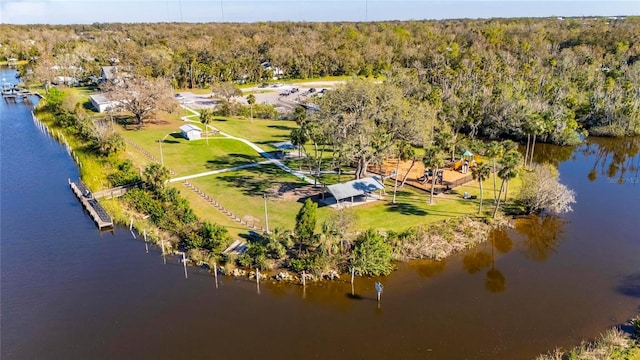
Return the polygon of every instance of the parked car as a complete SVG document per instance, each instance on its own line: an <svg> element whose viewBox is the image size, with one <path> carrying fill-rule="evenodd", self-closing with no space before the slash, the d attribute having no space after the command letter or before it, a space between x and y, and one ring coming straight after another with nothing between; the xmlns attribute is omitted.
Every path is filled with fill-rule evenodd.
<svg viewBox="0 0 640 360"><path fill-rule="evenodd" d="M291 94L291 91L290 90L286 90L282 92L281 91L280 96L287 96Z"/></svg>
<svg viewBox="0 0 640 360"><path fill-rule="evenodd" d="M309 91L309 93L313 93L317 91L316 90L315 88L310 88Z"/></svg>
<svg viewBox="0 0 640 360"><path fill-rule="evenodd" d="M323 94L327 92L327 90L328 89L324 88L322 89L317 93L322 94Z"/></svg>
<svg viewBox="0 0 640 360"><path fill-rule="evenodd" d="M292 92L292 94L297 92L300 90L296 87L295 87L291 89L290 92L291 94Z"/></svg>

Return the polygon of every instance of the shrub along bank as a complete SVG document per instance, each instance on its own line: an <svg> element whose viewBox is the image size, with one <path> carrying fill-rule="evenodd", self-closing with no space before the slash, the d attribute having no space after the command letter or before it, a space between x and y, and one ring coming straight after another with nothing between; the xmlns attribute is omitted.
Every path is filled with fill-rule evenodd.
<svg viewBox="0 0 640 360"><path fill-rule="evenodd" d="M596 340L589 342L584 342L572 349L567 350L557 349L550 353L538 356L536 360L594 359L611 360L640 360L640 314L629 321L630 328L629 332L625 332L618 328L609 329Z"/></svg>

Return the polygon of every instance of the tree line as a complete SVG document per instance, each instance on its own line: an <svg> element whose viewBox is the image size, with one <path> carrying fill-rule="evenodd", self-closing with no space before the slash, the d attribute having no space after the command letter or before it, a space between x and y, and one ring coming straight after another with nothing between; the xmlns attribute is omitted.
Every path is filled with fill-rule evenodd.
<svg viewBox="0 0 640 360"><path fill-rule="evenodd" d="M308 78L339 75L384 76L402 89L404 95L428 104L433 116L450 122L453 138L460 132L494 138L505 136L532 137L558 144L577 143L582 129L598 135L634 135L640 133L640 63L640 24L637 16L621 19L597 18L471 20L333 23L178 24L103 24L64 26L32 26L0 25L0 57L31 61L35 75L41 79L63 76L89 77L99 75L101 65L118 65L144 76L164 79L178 88L208 88L222 83L247 81L258 83L272 79L275 68L281 69L287 78Z"/></svg>

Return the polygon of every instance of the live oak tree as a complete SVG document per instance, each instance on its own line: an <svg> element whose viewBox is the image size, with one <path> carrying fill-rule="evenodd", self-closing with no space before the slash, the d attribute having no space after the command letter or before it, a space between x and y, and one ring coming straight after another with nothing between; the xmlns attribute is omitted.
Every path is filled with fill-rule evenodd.
<svg viewBox="0 0 640 360"><path fill-rule="evenodd" d="M343 152L348 161L353 162L356 167L355 178L366 177L368 167L371 162L388 154L396 143L403 140L414 140L418 133L416 129L420 121L412 116L412 109L397 87L386 84L373 84L369 81L353 80L343 86L326 93L318 102L319 110L309 116L310 121L316 122L323 129L326 136L338 150Z"/></svg>
<svg viewBox="0 0 640 360"><path fill-rule="evenodd" d="M118 102L118 106L122 109L131 112L135 118L138 125L142 125L144 121L150 118L154 112L160 110L170 112L174 111L179 105L173 96L173 92L167 81L161 78L146 78L135 75L125 77L121 77L122 81L109 83L104 86L104 90L107 91L107 96L110 100Z"/></svg>
<svg viewBox="0 0 640 360"><path fill-rule="evenodd" d="M214 96L220 97L226 100L226 101L230 101L234 96L242 96L242 91L236 87L235 83L229 82L217 82L212 85L211 89Z"/></svg>

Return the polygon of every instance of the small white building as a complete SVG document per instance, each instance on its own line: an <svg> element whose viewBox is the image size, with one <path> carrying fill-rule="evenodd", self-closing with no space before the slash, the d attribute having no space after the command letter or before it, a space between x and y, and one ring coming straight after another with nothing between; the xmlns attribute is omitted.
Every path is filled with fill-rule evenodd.
<svg viewBox="0 0 640 360"><path fill-rule="evenodd" d="M182 136L186 138L188 140L196 140L201 139L202 131L200 128L194 125L190 124L187 124L180 127L181 132Z"/></svg>
<svg viewBox="0 0 640 360"><path fill-rule="evenodd" d="M118 107L119 103L118 101L111 100L103 93L96 94L90 95L90 100L94 108L100 113L106 112L107 111L112 110Z"/></svg>

